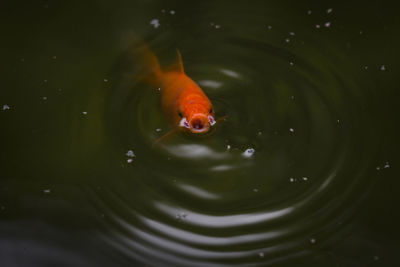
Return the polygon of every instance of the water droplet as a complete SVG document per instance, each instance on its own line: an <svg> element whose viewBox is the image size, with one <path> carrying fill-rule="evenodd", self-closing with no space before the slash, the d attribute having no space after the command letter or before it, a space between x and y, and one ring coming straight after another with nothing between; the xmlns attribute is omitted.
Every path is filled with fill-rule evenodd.
<svg viewBox="0 0 400 267"><path fill-rule="evenodd" d="M135 155L133 151L132 150L128 150L126 153L126 156L129 157L135 157Z"/></svg>
<svg viewBox="0 0 400 267"><path fill-rule="evenodd" d="M242 154L244 157L248 158L252 156L255 152L255 149L251 148L249 148L245 150Z"/></svg>
<svg viewBox="0 0 400 267"><path fill-rule="evenodd" d="M150 23L154 28L158 28L160 25L160 23L158 19L152 19L150 22Z"/></svg>

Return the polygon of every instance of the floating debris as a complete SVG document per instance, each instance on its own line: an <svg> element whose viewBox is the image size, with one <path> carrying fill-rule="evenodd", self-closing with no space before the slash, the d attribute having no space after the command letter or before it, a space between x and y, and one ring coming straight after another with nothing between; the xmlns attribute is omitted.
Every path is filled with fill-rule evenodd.
<svg viewBox="0 0 400 267"><path fill-rule="evenodd" d="M291 182L295 182L297 180L294 178L290 177L289 180Z"/></svg>
<svg viewBox="0 0 400 267"><path fill-rule="evenodd" d="M128 160L127 158L127 163L132 163L133 160L130 158Z"/></svg>
<svg viewBox="0 0 400 267"><path fill-rule="evenodd" d="M295 129L291 128L288 130L293 133L295 131L293 130Z"/></svg>
<svg viewBox="0 0 400 267"><path fill-rule="evenodd" d="M41 100L47 100L47 97L45 96L41 98L43 99Z"/></svg>
<svg viewBox="0 0 400 267"><path fill-rule="evenodd" d="M174 15L175 13L174 9L173 11L172 9L170 12L171 15Z"/></svg>
<svg viewBox="0 0 400 267"><path fill-rule="evenodd" d="M327 22L323 25L327 28L329 28L331 26L331 22Z"/></svg>
<svg viewBox="0 0 400 267"><path fill-rule="evenodd" d="M258 254L260 258L263 258L265 256L264 252L259 252Z"/></svg>
<svg viewBox="0 0 400 267"><path fill-rule="evenodd" d="M316 243L316 239L315 238L311 238L310 241L311 244L315 244Z"/></svg>
<svg viewBox="0 0 400 267"><path fill-rule="evenodd" d="M51 192L51 190L49 189L45 189L44 188L43 193L48 194L52 193Z"/></svg>
<svg viewBox="0 0 400 267"><path fill-rule="evenodd" d="M184 220L187 216L187 214L183 212L180 213L175 216L177 220Z"/></svg>
<svg viewBox="0 0 400 267"><path fill-rule="evenodd" d="M160 23L158 19L152 19L150 22L150 23L154 28L158 28L160 25Z"/></svg>
<svg viewBox="0 0 400 267"><path fill-rule="evenodd" d="M253 188L253 192L258 192L259 190L255 188L254 190Z"/></svg>
<svg viewBox="0 0 400 267"><path fill-rule="evenodd" d="M3 112L4 111L7 110L11 109L9 108L11 107L6 104L5 103L2 107Z"/></svg>
<svg viewBox="0 0 400 267"><path fill-rule="evenodd" d="M108 82L108 78L107 80L105 77L104 82Z"/></svg>
<svg viewBox="0 0 400 267"><path fill-rule="evenodd" d="M287 37L285 40L286 43L289 43L290 41L289 37L288 39Z"/></svg>
<svg viewBox="0 0 400 267"><path fill-rule="evenodd" d="M386 66L384 65L383 64L380 68L381 71L386 71Z"/></svg>
<svg viewBox="0 0 400 267"><path fill-rule="evenodd" d="M334 9L330 8L326 10L327 14L330 14L333 10Z"/></svg>
<svg viewBox="0 0 400 267"><path fill-rule="evenodd" d="M256 134L259 136L263 135L262 134L262 132L260 131Z"/></svg>
<svg viewBox="0 0 400 267"><path fill-rule="evenodd" d="M380 169L379 165L378 167L377 165L376 170L379 171Z"/></svg>
<svg viewBox="0 0 400 267"><path fill-rule="evenodd" d="M303 181L307 181L308 179L308 177L302 177Z"/></svg>
<svg viewBox="0 0 400 267"><path fill-rule="evenodd" d="M317 24L314 26L318 29L322 27L318 24Z"/></svg>
<svg viewBox="0 0 400 267"><path fill-rule="evenodd" d="M311 15L312 13L311 9L310 11L309 9L307 12L308 15Z"/></svg>
<svg viewBox="0 0 400 267"><path fill-rule="evenodd" d="M242 154L244 157L248 158L252 156L255 152L255 149L251 148L249 148L245 150Z"/></svg>
<svg viewBox="0 0 400 267"><path fill-rule="evenodd" d="M220 29L222 27L220 25L216 24L215 27L215 29Z"/></svg>
<svg viewBox="0 0 400 267"><path fill-rule="evenodd" d="M268 30L271 30L272 28L273 27L269 25L267 26Z"/></svg>
<svg viewBox="0 0 400 267"><path fill-rule="evenodd" d="M390 168L389 162L385 162L384 168Z"/></svg>
<svg viewBox="0 0 400 267"><path fill-rule="evenodd" d="M163 130L160 128L156 128L155 131L157 132L161 132Z"/></svg>
<svg viewBox="0 0 400 267"><path fill-rule="evenodd" d="M289 32L289 35L294 36L295 36L295 33L293 32Z"/></svg>
<svg viewBox="0 0 400 267"><path fill-rule="evenodd" d="M87 115L87 111L83 111L82 113L83 115Z"/></svg>
<svg viewBox="0 0 400 267"><path fill-rule="evenodd" d="M227 145L226 148L228 151L231 149L231 145Z"/></svg>
<svg viewBox="0 0 400 267"><path fill-rule="evenodd" d="M367 70L368 68L368 66L364 66L364 69Z"/></svg>
<svg viewBox="0 0 400 267"><path fill-rule="evenodd" d="M294 62L290 62L290 64L289 62L290 66L294 66Z"/></svg>
<svg viewBox="0 0 400 267"><path fill-rule="evenodd" d="M130 158L135 157L135 155L133 151L132 150L128 150L126 153L127 158L128 157L132 157Z"/></svg>

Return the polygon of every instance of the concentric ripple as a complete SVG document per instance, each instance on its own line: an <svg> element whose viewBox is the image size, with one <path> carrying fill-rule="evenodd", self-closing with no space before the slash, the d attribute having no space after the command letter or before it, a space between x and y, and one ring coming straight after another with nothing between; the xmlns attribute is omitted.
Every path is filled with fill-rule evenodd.
<svg viewBox="0 0 400 267"><path fill-rule="evenodd" d="M107 101L105 113L107 140L115 153L109 157L121 170L112 173L107 188L91 190L93 201L105 218L108 233L102 236L113 249L124 258L154 266L263 266L311 256L317 248L328 246L340 238L354 213L368 190L371 182L365 174L372 158L375 145L367 142L373 133L362 131L368 123L368 114L358 104L362 98L367 106L368 96L364 95L361 84L347 75L343 55L326 46L332 56L328 58L312 48L296 51L264 41L235 37L220 40L219 45L224 48L215 55L207 55L199 50L182 50L186 71L203 89L213 102L218 117L227 115L227 120L219 124L209 136L197 137L177 134L153 148L153 143L170 129L159 106L159 91L126 75L131 69L117 69L122 74L116 81ZM173 53L173 45L161 49ZM129 150L134 151L134 157L124 155ZM162 50L155 47L156 54Z"/></svg>

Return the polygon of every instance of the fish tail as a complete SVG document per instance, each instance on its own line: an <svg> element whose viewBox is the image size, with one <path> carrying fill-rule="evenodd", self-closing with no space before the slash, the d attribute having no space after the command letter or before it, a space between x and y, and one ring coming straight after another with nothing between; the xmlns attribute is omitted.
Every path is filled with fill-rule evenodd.
<svg viewBox="0 0 400 267"><path fill-rule="evenodd" d="M129 60L133 62L135 66L133 73L135 79L149 84L152 86L160 86L160 84L163 72L157 59L155 55L147 44L140 38L136 35L131 35L127 37L128 49L127 48Z"/></svg>

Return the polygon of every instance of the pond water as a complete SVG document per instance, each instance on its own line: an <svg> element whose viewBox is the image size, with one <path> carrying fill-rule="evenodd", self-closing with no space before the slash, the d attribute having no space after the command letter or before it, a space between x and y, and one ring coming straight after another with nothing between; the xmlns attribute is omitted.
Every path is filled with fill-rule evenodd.
<svg viewBox="0 0 400 267"><path fill-rule="evenodd" d="M66 1L18 1L3 5L1 12L2 52L0 103L1 136L0 221L0 266L395 266L400 264L398 256L400 233L398 147L399 17L390 1L351 1L344 3L333 1L142 1ZM201 137L177 133L154 147L153 143L171 129L160 107L160 91L139 81L133 71L143 62L130 55L129 36L135 36L146 42L164 67L176 60L176 49L180 50L187 75L197 82L214 104L216 118L227 117L214 127L211 133Z"/></svg>

